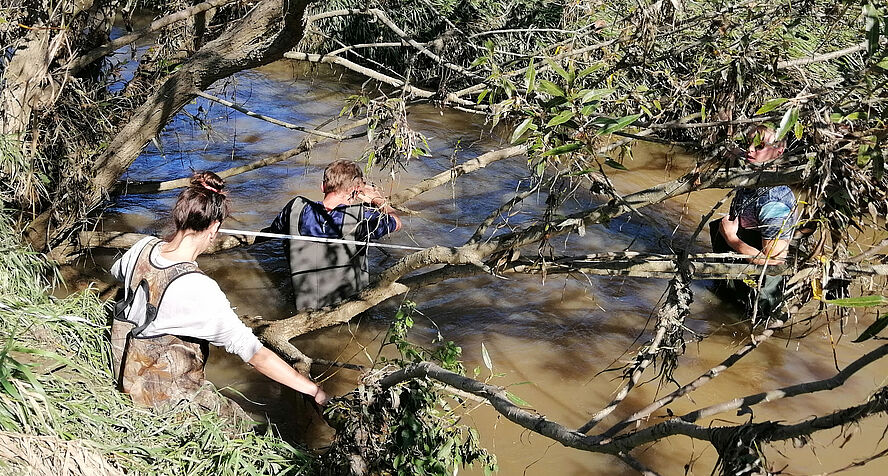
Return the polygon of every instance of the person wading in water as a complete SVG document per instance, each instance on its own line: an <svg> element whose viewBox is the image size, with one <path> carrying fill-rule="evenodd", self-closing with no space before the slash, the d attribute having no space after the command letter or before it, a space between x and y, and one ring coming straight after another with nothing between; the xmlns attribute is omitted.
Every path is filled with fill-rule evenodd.
<svg viewBox="0 0 888 476"><path fill-rule="evenodd" d="M352 161L340 159L329 164L324 170L322 189L324 196L321 201L313 201L300 195L290 200L269 227L260 231L268 233L340 239L362 242L370 242L400 229L402 224L398 215L379 191L365 182L361 169ZM356 294L368 284L367 246L355 244L324 243L293 240L284 240L284 246L289 264L294 292L295 303L297 310L317 309L335 304ZM259 238L256 242L268 240Z"/></svg>
<svg viewBox="0 0 888 476"><path fill-rule="evenodd" d="M797 204L793 191L786 185L772 187L738 188L731 203L728 216L710 223L710 233L714 253L735 252L750 256L746 261L754 264L767 265L782 264L788 254L790 242L798 221L796 212ZM757 295L760 318L766 318L773 315L782 302L786 280L781 276L765 276L761 288L757 291L745 285L742 281L732 280L719 287L719 291L731 294L749 309L753 307ZM756 126L746 134L748 146L742 159L753 166L762 166L782 156L785 149L785 141L778 141L774 129L764 126Z"/></svg>
<svg viewBox="0 0 888 476"><path fill-rule="evenodd" d="M224 181L211 171L194 174L190 186L179 195L172 213L176 232L166 241L151 237L143 238L114 263L110 273L124 284L124 299L116 303L111 335L115 376L121 389L138 404L154 407L209 397L204 372L209 343L224 348L250 364L261 373L278 382L313 398L317 404L326 404L327 396L321 387L296 371L276 354L263 346L233 311L228 300L215 281L200 271L195 259L210 247L222 222L229 214L229 200L223 192Z"/></svg>

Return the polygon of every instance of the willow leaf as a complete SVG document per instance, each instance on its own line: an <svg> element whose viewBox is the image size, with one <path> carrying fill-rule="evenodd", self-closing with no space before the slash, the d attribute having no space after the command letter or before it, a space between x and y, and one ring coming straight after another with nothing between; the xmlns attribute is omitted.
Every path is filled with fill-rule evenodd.
<svg viewBox="0 0 888 476"><path fill-rule="evenodd" d="M584 144L575 142L562 145L551 149L541 154L543 157L550 156L559 155L575 151L580 149Z"/></svg>
<svg viewBox="0 0 888 476"><path fill-rule="evenodd" d="M599 134L610 134L621 130L630 124L636 121L641 115L637 114L623 117L612 123L599 131Z"/></svg>
<svg viewBox="0 0 888 476"><path fill-rule="evenodd" d="M885 328L888 324L888 315L880 317L872 324L857 338L852 342L857 343L863 342L870 339L874 337Z"/></svg>
<svg viewBox="0 0 888 476"><path fill-rule="evenodd" d="M783 140L790 130L792 130L798 120L799 113L798 108L793 107L786 111L781 121L777 131L777 140Z"/></svg>
<svg viewBox="0 0 888 476"><path fill-rule="evenodd" d="M754 115L759 115L767 113L775 109L781 105L788 101L788 98L777 98L768 101L760 108L756 111Z"/></svg>
<svg viewBox="0 0 888 476"><path fill-rule="evenodd" d="M491 359L484 343L482 341L481 346L482 358L485 365L491 371L493 367Z"/></svg>
<svg viewBox="0 0 888 476"><path fill-rule="evenodd" d="M516 128L511 137L511 143L516 143L525 132L531 127L533 118L527 118Z"/></svg>
<svg viewBox="0 0 888 476"><path fill-rule="evenodd" d="M842 307L873 307L885 305L888 305L888 297L877 295L871 295L869 296L864 296L848 298L832 299L824 300L825 303L835 305Z"/></svg>
<svg viewBox="0 0 888 476"><path fill-rule="evenodd" d="M507 398L515 404L521 406L529 407L531 405L530 404L518 396L510 392L506 391L506 394Z"/></svg>
<svg viewBox="0 0 888 476"><path fill-rule="evenodd" d="M573 79L571 74L566 71L563 67L551 59L549 58L544 59L550 67L558 74L568 82L571 82Z"/></svg>
<svg viewBox="0 0 888 476"><path fill-rule="evenodd" d="M611 159L607 159L604 163L606 165L619 170L628 170L624 165Z"/></svg>
<svg viewBox="0 0 888 476"><path fill-rule="evenodd" d="M554 117L547 123L547 127L554 127L558 125L562 124L570 120L574 117L573 111L565 110L560 113Z"/></svg>
<svg viewBox="0 0 888 476"><path fill-rule="evenodd" d="M560 97L564 97L565 95L564 91L557 85L549 81L545 80L540 80L537 89L538 91L554 96Z"/></svg>
<svg viewBox="0 0 888 476"><path fill-rule="evenodd" d="M526 74L527 86L526 86L528 91L533 91L535 87L536 83L536 71L533 58L531 60L528 66Z"/></svg>

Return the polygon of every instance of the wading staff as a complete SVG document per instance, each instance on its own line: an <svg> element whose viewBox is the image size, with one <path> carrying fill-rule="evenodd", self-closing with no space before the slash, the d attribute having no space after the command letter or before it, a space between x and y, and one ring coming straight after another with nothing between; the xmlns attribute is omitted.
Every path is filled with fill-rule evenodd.
<svg viewBox="0 0 888 476"><path fill-rule="evenodd" d="M385 248L412 250L414 251L423 250L426 248L392 244L358 241L330 238L271 233L229 229L224 229L220 228L217 232L234 235L241 235L292 240L325 243L348 244Z"/></svg>

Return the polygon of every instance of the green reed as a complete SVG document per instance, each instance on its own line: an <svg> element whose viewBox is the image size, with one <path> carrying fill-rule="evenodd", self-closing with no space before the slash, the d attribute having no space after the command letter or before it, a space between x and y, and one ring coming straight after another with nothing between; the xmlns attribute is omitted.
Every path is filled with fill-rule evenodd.
<svg viewBox="0 0 888 476"><path fill-rule="evenodd" d="M279 474L310 474L315 460L311 454L284 441L270 428L260 432L255 425L234 423L186 404L164 412L157 412L133 406L129 397L115 390L111 370L107 306L90 289L58 299L49 294L56 271L40 255L21 248L6 215L0 210L0 376L0 429L17 434L54 437L65 441L85 440L112 464L127 474L205 474L238 475ZM12 472L25 470L15 462L7 461L0 468Z"/></svg>

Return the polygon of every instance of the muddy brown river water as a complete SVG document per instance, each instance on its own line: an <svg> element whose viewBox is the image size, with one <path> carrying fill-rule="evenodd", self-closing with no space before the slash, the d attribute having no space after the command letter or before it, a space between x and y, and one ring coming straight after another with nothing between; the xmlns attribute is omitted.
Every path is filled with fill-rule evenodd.
<svg viewBox="0 0 888 476"><path fill-rule="evenodd" d="M491 382L505 386L550 419L578 428L610 400L620 384L616 373L596 374L626 359L641 333L641 342L667 282L657 279L592 277L584 278L514 276L505 281L486 276L443 283L408 295L420 311L411 338L427 345L439 334L460 344L467 369L482 368L481 343L487 348L497 376ZM203 101L189 107L208 109L212 130L203 130L180 116L162 136L163 152L150 145L125 177L134 180L179 178L199 169L220 170L295 147L304 136ZM522 158L500 162L406 203L418 215L404 217L404 230L386 241L421 246L463 244L490 209L509 197L528 175ZM750 393L832 376L836 372L829 330L820 327L803 339L774 338L699 392L670 406L676 414ZM317 125L340 112L346 97L359 91L360 83L326 69L311 72L284 62L243 74L225 86L251 109L300 125ZM327 143L293 159L231 178L228 182L235 213L223 226L254 231L266 226L294 194L320 198L320 175L325 164L338 157L359 158L367 142L362 138L343 143ZM626 250L668 252L685 246L700 217L726 193L708 190L642 210L645 217L623 216L607 225L589 227L585 236L555 240L556 255ZM484 405L467 410L464 421L479 429L484 444L497 455L501 474L577 475L584 474L637 474L615 458L573 450L513 425ZM286 263L277 241L200 258L200 266L221 285L238 313L278 319L292 314ZM410 110L410 124L427 137L433 156L414 159L394 176L374 171L371 178L386 191L396 191L450 167L453 147L457 163L500 145L477 117L421 105ZM295 394L269 381L220 349L214 349L207 376L220 387L230 387L243 395L236 398L257 416L275 421L286 436L322 447L329 434ZM696 285L689 330L709 337L689 345L675 378L684 384L729 356L749 334L737 310L719 301L702 283ZM777 469L786 465L790 474L816 474L830 471L885 448L879 439L887 421L879 416L844 431L828 431L801 449L782 443L767 452ZM369 365L378 351L389 321L403 298L398 296L346 324L299 337L294 344L310 356ZM838 390L760 405L754 409L756 418L794 422L830 409L862 403L872 390L884 384L888 361L864 369ZM611 177L624 194L678 177L691 166L689 157L642 144L625 163L629 172L613 171ZM662 474L710 474L717 457L711 446L682 437L674 437L636 451L639 459ZM178 191L125 196L108 213L103 229L158 233ZM850 343L873 317L861 311L845 327L847 335L834 348L840 367L877 345ZM635 390L605 425L671 390L651 382ZM317 375L330 393L340 394L353 388L356 376L353 371L331 369ZM405 253L391 250L371 257L377 271ZM566 213L594 204L594 197L581 197L565 206ZM728 413L711 420L716 423L743 422L749 417ZM878 462L843 474L881 474ZM524 211L539 210L546 197L531 198ZM107 268L113 255L96 254L94 263ZM693 243L694 251L707 251L708 237ZM516 225L529 218L526 212L510 218ZM842 445L847 433L858 433L848 444ZM466 468L460 474L481 474L478 469Z"/></svg>

